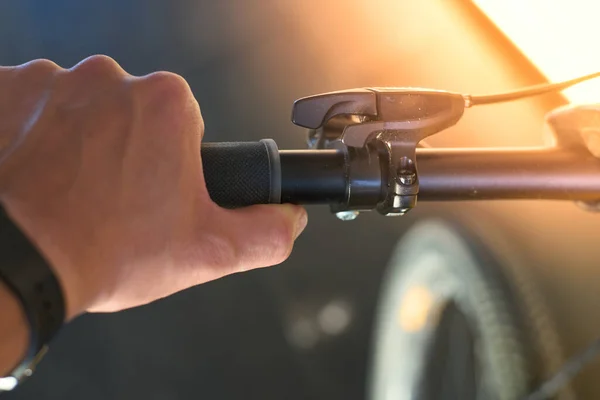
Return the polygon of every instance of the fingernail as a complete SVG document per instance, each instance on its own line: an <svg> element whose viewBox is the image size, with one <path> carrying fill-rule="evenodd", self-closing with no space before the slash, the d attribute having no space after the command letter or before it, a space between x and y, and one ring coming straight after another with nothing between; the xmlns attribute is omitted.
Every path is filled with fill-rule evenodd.
<svg viewBox="0 0 600 400"><path fill-rule="evenodd" d="M306 210L302 209L301 214L296 223L295 235L295 239L299 237L302 232L303 232L307 225L308 220L307 219L307 214Z"/></svg>

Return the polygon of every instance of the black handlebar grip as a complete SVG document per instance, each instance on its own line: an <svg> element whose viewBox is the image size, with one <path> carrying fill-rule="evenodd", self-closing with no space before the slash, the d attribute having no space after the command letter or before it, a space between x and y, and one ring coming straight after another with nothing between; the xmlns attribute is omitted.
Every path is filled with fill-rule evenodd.
<svg viewBox="0 0 600 400"><path fill-rule="evenodd" d="M258 142L238 142L204 143L201 148L201 155L205 180L210 197L216 203L222 207L229 208L237 208L257 204L266 204L281 203L281 167L278 148L275 142L271 139L265 139Z"/></svg>

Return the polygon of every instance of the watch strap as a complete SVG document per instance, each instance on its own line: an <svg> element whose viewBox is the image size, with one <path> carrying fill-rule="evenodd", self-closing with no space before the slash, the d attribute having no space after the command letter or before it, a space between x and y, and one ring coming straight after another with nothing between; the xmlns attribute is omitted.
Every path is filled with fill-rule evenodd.
<svg viewBox="0 0 600 400"><path fill-rule="evenodd" d="M48 263L33 244L8 216L4 209L0 207L0 280L12 291L19 301L23 310L30 328L29 345L25 356L20 364L9 374L18 382L31 375L34 368L45 352L47 345L63 324L65 317L65 304L61 286Z"/></svg>

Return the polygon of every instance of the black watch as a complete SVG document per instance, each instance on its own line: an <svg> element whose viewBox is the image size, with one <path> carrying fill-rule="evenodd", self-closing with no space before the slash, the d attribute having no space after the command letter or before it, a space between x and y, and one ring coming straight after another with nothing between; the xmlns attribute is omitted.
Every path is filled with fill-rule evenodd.
<svg viewBox="0 0 600 400"><path fill-rule="evenodd" d="M32 374L35 367L47 350L47 345L63 324L65 317L65 304L61 287L49 264L42 256L33 244L13 222L0 206L0 281L12 291L19 301L30 327L29 346L23 359L20 364L16 366L8 376L0 378L0 392L10 390Z"/></svg>

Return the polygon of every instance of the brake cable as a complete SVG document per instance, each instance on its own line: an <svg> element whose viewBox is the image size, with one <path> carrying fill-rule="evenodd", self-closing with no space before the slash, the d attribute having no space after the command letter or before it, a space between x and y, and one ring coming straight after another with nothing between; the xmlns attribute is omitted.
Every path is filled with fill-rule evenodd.
<svg viewBox="0 0 600 400"><path fill-rule="evenodd" d="M504 93L488 95L479 95L475 96L471 95L464 95L466 106L467 108L473 106L480 105L493 104L512 101L524 98L555 92L561 91L575 85L592 79L600 76L600 72L596 72L591 74L590 74L562 82L554 83L545 83L524 88Z"/></svg>

